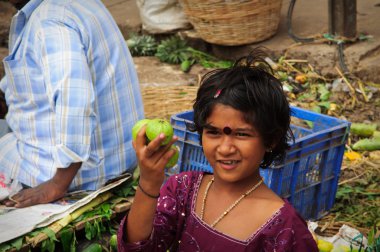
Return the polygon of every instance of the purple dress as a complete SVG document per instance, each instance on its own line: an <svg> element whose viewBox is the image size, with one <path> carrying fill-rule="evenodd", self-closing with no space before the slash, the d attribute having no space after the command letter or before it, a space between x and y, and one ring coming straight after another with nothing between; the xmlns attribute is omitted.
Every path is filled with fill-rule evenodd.
<svg viewBox="0 0 380 252"><path fill-rule="evenodd" d="M220 232L211 227L197 216L195 212L195 201L203 176L203 172L185 172L170 177L161 190L153 225L153 232L148 240L132 243L126 243L126 217L121 223L118 233L118 247L119 251L187 251L191 252L200 251L229 251L233 252L246 251L288 251L311 252L318 251L317 246L303 219L298 215L293 207L286 200L283 207L278 210L267 222L246 240L238 240Z"/></svg>

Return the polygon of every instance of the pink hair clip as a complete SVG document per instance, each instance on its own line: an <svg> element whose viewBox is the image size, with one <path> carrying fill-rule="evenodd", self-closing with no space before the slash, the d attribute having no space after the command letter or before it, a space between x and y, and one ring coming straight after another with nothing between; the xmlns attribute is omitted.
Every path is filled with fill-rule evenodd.
<svg viewBox="0 0 380 252"><path fill-rule="evenodd" d="M215 94L214 97L215 99L219 97L222 91L222 89L218 89Z"/></svg>

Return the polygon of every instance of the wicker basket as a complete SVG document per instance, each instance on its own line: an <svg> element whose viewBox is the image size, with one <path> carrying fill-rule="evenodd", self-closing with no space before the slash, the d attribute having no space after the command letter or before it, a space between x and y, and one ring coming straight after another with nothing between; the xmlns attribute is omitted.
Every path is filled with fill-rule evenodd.
<svg viewBox="0 0 380 252"><path fill-rule="evenodd" d="M191 110L199 86L160 86L158 87L146 87L142 88L142 96L144 105L145 117L148 118L160 118L170 120L170 116L179 112L187 110Z"/></svg>
<svg viewBox="0 0 380 252"><path fill-rule="evenodd" d="M179 0L185 13L200 37L206 41L215 44L233 46L247 44L264 40L275 34L279 25L282 0L193 0Z"/></svg>

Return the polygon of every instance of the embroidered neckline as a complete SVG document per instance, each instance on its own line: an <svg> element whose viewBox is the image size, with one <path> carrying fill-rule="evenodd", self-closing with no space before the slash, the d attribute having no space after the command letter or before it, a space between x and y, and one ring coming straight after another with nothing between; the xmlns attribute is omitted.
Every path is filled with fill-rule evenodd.
<svg viewBox="0 0 380 252"><path fill-rule="evenodd" d="M268 225L274 220L278 217L278 216L285 208L286 204L287 204L285 200L284 199L284 203L270 218L260 227L245 240L240 240L222 232L212 227L201 219L197 214L195 211L195 207L198 194L199 190L204 174L205 173L201 172L198 177L198 178L192 197L191 209L190 211L192 216L201 224L206 228L217 235L222 236L225 238L239 243L248 244L253 240L254 240L257 235L258 234Z"/></svg>

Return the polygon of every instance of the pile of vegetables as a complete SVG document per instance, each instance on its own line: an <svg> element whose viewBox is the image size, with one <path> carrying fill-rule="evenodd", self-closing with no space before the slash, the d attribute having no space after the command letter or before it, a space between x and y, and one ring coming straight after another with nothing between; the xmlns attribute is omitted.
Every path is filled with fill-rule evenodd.
<svg viewBox="0 0 380 252"><path fill-rule="evenodd" d="M58 250L57 244L63 252L77 252L78 242L76 235L77 231L84 229L85 237L91 243L81 251L91 252L104 251L117 251L117 245L116 234L120 221L113 218L116 213L114 209L117 205L127 201L132 196L134 196L137 185L138 170L137 169L134 178L127 181L115 188L98 196L89 203L70 214L47 227L36 229L27 234L7 242L0 244L0 251L18 251L21 249L34 248L40 245L40 250L52 252Z"/></svg>
<svg viewBox="0 0 380 252"><path fill-rule="evenodd" d="M356 143L352 145L352 149L358 151L369 151L380 150L380 131L377 131L377 124L373 123L374 124L356 123L352 123L350 132L354 135L355 135L362 138L356 142Z"/></svg>
<svg viewBox="0 0 380 252"><path fill-rule="evenodd" d="M180 64L181 69L184 73L190 70L191 66L197 63L206 68L227 68L232 65L232 61L220 60L211 55L188 46L186 41L175 35L163 40L158 43L151 35L143 35L131 34L129 39L127 40L127 44L133 56L155 56L159 58L161 62L172 64Z"/></svg>

